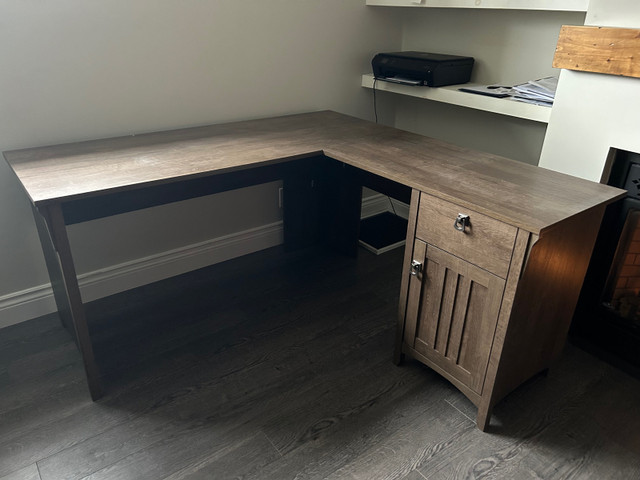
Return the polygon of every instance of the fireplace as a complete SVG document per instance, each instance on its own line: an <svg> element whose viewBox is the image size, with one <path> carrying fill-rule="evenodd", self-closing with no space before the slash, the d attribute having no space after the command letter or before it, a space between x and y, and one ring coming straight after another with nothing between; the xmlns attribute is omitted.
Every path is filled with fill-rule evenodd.
<svg viewBox="0 0 640 480"><path fill-rule="evenodd" d="M604 354L608 358L625 362L633 369L640 369L640 153L612 149L605 172L610 172L602 182L628 190L627 197L609 206L605 214L580 297L572 325L571 334L578 342Z"/></svg>
<svg viewBox="0 0 640 480"><path fill-rule="evenodd" d="M635 250L638 240L636 230L640 200L637 184L632 177L640 162L640 54L640 11L633 0L589 0L584 26L568 26L560 37L554 57L554 66L561 68L556 95L540 158L539 166L590 180L627 188L629 195L607 209L577 307L571 331L572 339L615 362L619 357L636 366L635 372L640 372L640 340L638 288L638 254ZM620 366L630 365L621 361Z"/></svg>

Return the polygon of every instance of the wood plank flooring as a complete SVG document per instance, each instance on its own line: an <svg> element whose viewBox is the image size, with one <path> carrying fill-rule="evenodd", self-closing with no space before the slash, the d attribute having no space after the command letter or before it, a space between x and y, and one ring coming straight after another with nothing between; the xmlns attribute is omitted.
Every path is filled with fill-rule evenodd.
<svg viewBox="0 0 640 480"><path fill-rule="evenodd" d="M640 381L570 345L548 376L534 378L498 404L488 434L475 429L475 407L451 385L429 369L411 361L398 368L391 362L402 256L401 249L376 256L362 250L357 261L319 250L290 253L275 248L90 303L87 310L97 358L108 392L99 402L91 403L78 351L54 314L0 330L0 480L103 479L408 479L640 479Z"/></svg>

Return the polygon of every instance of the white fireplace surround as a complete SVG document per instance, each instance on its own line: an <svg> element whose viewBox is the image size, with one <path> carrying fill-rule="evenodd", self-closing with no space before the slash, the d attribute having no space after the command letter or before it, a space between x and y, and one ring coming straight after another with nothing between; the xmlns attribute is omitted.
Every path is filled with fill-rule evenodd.
<svg viewBox="0 0 640 480"><path fill-rule="evenodd" d="M557 92L541 154L539 166L599 182L611 147L640 153L640 79L601 74L561 70ZM637 0L590 0L585 24L597 26L640 28L640 6Z"/></svg>

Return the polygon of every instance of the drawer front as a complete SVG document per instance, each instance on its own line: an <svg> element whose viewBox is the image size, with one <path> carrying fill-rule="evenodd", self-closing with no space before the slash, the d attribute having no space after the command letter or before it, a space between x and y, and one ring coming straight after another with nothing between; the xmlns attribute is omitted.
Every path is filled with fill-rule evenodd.
<svg viewBox="0 0 640 480"><path fill-rule="evenodd" d="M424 241L482 268L503 278L507 275L517 232L517 228L482 214L426 194L421 193L417 222L416 237ZM462 222L455 222L459 214L469 215L468 225L461 230Z"/></svg>

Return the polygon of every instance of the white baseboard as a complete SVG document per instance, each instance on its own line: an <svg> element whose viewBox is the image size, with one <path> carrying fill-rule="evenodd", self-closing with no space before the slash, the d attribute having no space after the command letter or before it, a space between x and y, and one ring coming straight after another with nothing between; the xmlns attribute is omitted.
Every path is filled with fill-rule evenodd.
<svg viewBox="0 0 640 480"><path fill-rule="evenodd" d="M194 244L87 273L78 276L83 301L90 301L207 266L281 244L283 240L283 226L282 221ZM57 311L50 284L46 284L16 292L0 297L0 328L12 325Z"/></svg>
<svg viewBox="0 0 640 480"><path fill-rule="evenodd" d="M194 244L79 275L78 279L83 300L87 302L217 263L281 244L283 240L283 226L282 221ZM51 288L48 283L5 295L0 297L0 328L5 327L55 312L56 307ZM361 217L364 218L387 211L394 212L404 218L408 218L408 205L393 199L393 209L388 196L376 194L363 199Z"/></svg>
<svg viewBox="0 0 640 480"><path fill-rule="evenodd" d="M397 215L405 219L408 219L409 211L409 205L379 193L374 194L376 195L372 195L363 199L362 204L361 218L365 218L382 213L387 212L395 213Z"/></svg>

